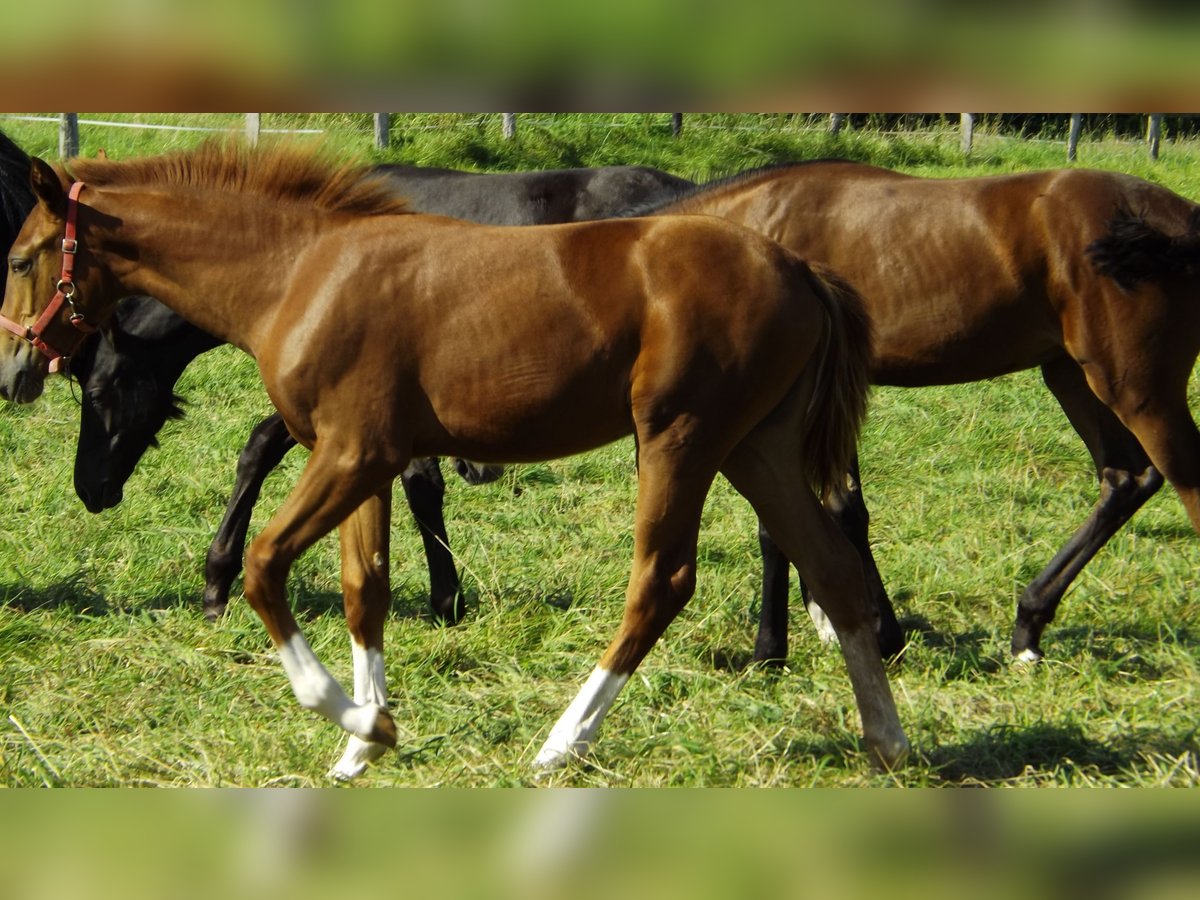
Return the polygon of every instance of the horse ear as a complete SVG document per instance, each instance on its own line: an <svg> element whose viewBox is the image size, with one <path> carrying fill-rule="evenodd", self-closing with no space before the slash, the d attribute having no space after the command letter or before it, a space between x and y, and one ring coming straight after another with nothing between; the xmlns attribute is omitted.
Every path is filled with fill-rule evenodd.
<svg viewBox="0 0 1200 900"><path fill-rule="evenodd" d="M108 159L106 152L103 148L98 148L97 153L97 159L104 160Z"/></svg>
<svg viewBox="0 0 1200 900"><path fill-rule="evenodd" d="M32 188L35 194L43 204L52 209L59 210L65 204L68 187L63 178L54 168L40 158L32 157L31 162L30 179Z"/></svg>

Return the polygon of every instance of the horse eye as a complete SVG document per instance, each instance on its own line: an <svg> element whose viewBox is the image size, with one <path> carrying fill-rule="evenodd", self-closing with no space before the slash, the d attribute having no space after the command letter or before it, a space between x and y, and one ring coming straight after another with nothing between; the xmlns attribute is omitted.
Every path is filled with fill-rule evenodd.
<svg viewBox="0 0 1200 900"><path fill-rule="evenodd" d="M25 274L30 270L31 266L30 260L23 258L13 257L10 261L10 269L15 274Z"/></svg>

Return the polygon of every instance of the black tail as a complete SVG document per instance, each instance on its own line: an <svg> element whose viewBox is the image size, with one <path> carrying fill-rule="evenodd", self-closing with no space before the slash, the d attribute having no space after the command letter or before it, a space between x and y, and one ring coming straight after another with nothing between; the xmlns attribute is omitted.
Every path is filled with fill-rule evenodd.
<svg viewBox="0 0 1200 900"><path fill-rule="evenodd" d="M1098 271L1114 280L1122 289L1131 290L1144 281L1153 281L1174 275L1191 274L1200 266L1200 206L1192 210L1186 233L1173 237L1152 226L1142 217L1122 207L1107 224L1108 233L1090 244L1085 250Z"/></svg>

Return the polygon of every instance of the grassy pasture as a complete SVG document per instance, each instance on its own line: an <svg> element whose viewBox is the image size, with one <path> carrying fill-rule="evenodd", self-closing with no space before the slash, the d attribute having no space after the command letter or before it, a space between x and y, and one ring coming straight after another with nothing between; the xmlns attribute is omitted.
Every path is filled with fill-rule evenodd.
<svg viewBox="0 0 1200 900"><path fill-rule="evenodd" d="M919 390L877 389L863 440L863 475L879 565L912 639L906 659L890 673L901 717L915 749L908 769L890 778L869 771L841 655L818 642L796 600L789 665L781 672L749 667L760 570L753 515L727 484L718 480L705 508L698 593L632 680L603 727L591 761L550 780L567 785L709 786L904 785L1194 785L1200 776L1196 539L1173 492L1162 490L1079 577L1046 635L1047 662L1031 671L1009 665L1007 646L1016 597L1090 510L1097 494L1090 459L1034 371L979 384ZM237 454L250 427L270 410L252 361L224 347L194 363L178 389L190 402L186 419L170 423L127 487L123 505L98 517L86 514L70 486L78 412L69 384L59 380L33 408L0 407L0 647L0 785L320 785L343 740L335 727L297 707L260 623L236 593L226 620L210 626L198 612L204 551L222 514ZM387 626L387 674L401 744L359 779L364 786L527 785L529 765L548 729L596 661L618 623L629 559L635 479L631 441L569 459L511 470L496 484L472 488L448 474L446 517L471 597L470 618L457 629L433 628L426 615L427 583L419 541L401 501L393 522L393 610ZM933 176L1058 166L1063 146L981 134L969 164L957 150L956 133L898 137L856 131L838 138L781 126L753 133L693 127L673 142L662 117L641 117L645 128L606 128L609 117L571 116L554 125L528 125L509 146L491 119L439 131L417 129L436 117L405 119L388 159L485 169L642 162L699 178L786 158L847 155ZM329 537L304 556L292 572L291 595L309 639L335 675L348 684L350 663L340 604L336 539ZM1140 147L1104 138L1081 146L1081 163L1132 172L1200 198L1200 147L1178 140L1152 165ZM198 136L84 129L84 151L131 155L193 142ZM334 151L374 158L363 117L328 117ZM255 520L261 527L295 480L305 454L295 451L267 483ZM51 152L53 127L5 120L0 127L32 152Z"/></svg>

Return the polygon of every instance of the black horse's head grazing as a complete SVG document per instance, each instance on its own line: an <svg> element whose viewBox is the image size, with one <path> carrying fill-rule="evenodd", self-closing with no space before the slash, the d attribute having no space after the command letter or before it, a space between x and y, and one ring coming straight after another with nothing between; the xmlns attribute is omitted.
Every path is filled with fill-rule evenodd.
<svg viewBox="0 0 1200 900"><path fill-rule="evenodd" d="M78 378L82 389L80 433L77 448L74 477L76 492L89 511L96 513L120 503L124 485L144 453L157 444L156 434L168 420L183 415L174 387L184 368L200 353L219 345L219 341L194 328L161 304L147 297L131 297L120 301L111 329L101 338L93 339L71 360L72 371Z"/></svg>

